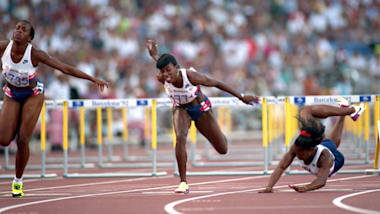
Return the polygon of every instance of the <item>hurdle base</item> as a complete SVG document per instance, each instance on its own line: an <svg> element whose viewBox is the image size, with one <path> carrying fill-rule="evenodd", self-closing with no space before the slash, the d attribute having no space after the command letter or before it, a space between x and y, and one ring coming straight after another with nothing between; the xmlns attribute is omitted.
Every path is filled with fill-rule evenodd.
<svg viewBox="0 0 380 214"><path fill-rule="evenodd" d="M134 163L130 164L126 163L125 164L121 163L104 163L100 165L99 164L99 168L149 168L153 167L153 164L151 163ZM159 167L172 167L173 165L173 163L157 163L156 166Z"/></svg>
<svg viewBox="0 0 380 214"><path fill-rule="evenodd" d="M167 174L167 172L159 172L155 173L71 173L64 175L63 176L63 177L68 178L111 178L130 177L151 177L166 176Z"/></svg>
<svg viewBox="0 0 380 214"><path fill-rule="evenodd" d="M264 162L196 162L191 164L193 165L191 166L196 167L235 167L252 166L263 166L264 164Z"/></svg>
<svg viewBox="0 0 380 214"><path fill-rule="evenodd" d="M336 173L339 174L378 174L380 171L380 170L368 169L361 169L357 170L340 170ZM289 175L307 175L311 174L307 171L296 170L292 170L290 171L286 171L286 174Z"/></svg>
<svg viewBox="0 0 380 214"><path fill-rule="evenodd" d="M269 175L273 173L273 170L269 171L222 171L204 172L187 172L186 175L189 176L238 176L257 175ZM179 176L179 173L177 172L174 173L175 176Z"/></svg>
<svg viewBox="0 0 380 214"><path fill-rule="evenodd" d="M87 163L83 166L79 164L70 164L69 163L68 168L72 169L87 168L85 169L93 168L96 166L92 163ZM50 165L45 165L45 169L63 169L64 167L64 165L62 164L48 164ZM31 170L41 170L41 165L28 165L27 164L26 169ZM9 170L14 170L15 168L15 166L7 166L6 169Z"/></svg>
<svg viewBox="0 0 380 214"><path fill-rule="evenodd" d="M365 169L365 174L374 175L380 175L380 169L367 169L366 171Z"/></svg>
<svg viewBox="0 0 380 214"><path fill-rule="evenodd" d="M23 178L34 178L32 179L39 178L56 178L57 176L57 174L53 173L49 173L51 174L43 174L45 175L37 174L25 174L24 173ZM13 174L7 174L3 175L0 175L0 179L12 179L16 176Z"/></svg>

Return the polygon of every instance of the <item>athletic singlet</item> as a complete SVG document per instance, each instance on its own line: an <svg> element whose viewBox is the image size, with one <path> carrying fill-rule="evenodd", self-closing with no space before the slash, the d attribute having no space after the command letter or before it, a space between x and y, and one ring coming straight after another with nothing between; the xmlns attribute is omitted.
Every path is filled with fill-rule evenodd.
<svg viewBox="0 0 380 214"><path fill-rule="evenodd" d="M11 40L8 45L1 58L2 62L3 75L9 84L18 87L25 87L29 86L29 83L33 81L36 77L37 73L37 67L34 67L32 63L31 56L32 45L29 43L26 49L23 57L19 63L14 63L11 57L11 51L13 43L13 40Z"/></svg>
<svg viewBox="0 0 380 214"><path fill-rule="evenodd" d="M173 101L175 105L182 104L190 103L192 101L196 98L200 91L200 86L195 86L188 80L186 69L179 69L182 75L183 82L183 86L182 88L178 88L176 87L172 84L165 81L164 85L166 92L168 95ZM193 68L188 69L195 72L197 71Z"/></svg>
<svg viewBox="0 0 380 214"><path fill-rule="evenodd" d="M329 149L322 145L317 145L317 151L311 163L308 165L305 164L304 161L301 160L300 163L301 163L301 167L308 171L312 174L316 176L319 171L319 168L317 166L318 161L321 154L324 149L328 150L333 157L335 157L334 156ZM329 175L334 169L334 163L330 169L330 171Z"/></svg>

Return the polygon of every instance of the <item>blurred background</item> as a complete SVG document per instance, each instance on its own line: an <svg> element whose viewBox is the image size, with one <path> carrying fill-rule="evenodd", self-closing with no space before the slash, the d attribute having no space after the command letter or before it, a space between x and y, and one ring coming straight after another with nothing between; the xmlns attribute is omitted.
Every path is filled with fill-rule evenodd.
<svg viewBox="0 0 380 214"><path fill-rule="evenodd" d="M47 52L51 55L88 73L111 82L111 88L100 94L95 86L86 81L64 76L46 66L39 65L39 76L47 88L46 95L47 99L77 99L166 97L161 84L156 81L155 74L157 70L145 47L146 40L151 39L158 41L160 54L167 52L174 54L182 67L192 67L215 78L223 81L240 91L264 96L273 95L317 95L380 94L380 0L208 0L76 0L56 1L44 0L0 0L0 39L11 39L12 31L18 20L25 19L30 21L37 32L32 45ZM62 113L58 111L50 114L51 141L55 138L61 143ZM203 91L209 96L230 96L219 90L204 87ZM143 112L137 111L129 114L136 117L137 129L143 129ZM236 126L253 126L249 119L242 122L236 122ZM77 115L74 111L71 122L77 123ZM91 124L95 136L94 115ZM239 112L240 118L246 119L245 115ZM145 141L144 137L140 137L141 145ZM120 114L113 117L120 119ZM170 127L170 119L166 126Z"/></svg>
<svg viewBox="0 0 380 214"><path fill-rule="evenodd" d="M17 20L23 19L30 20L36 31L36 36L33 42L35 46L87 73L106 79L112 83L112 87L103 94L98 94L91 84L74 78L59 78L51 68L39 66L39 78L47 85L47 96L60 94L64 98L104 98L159 97L164 96L162 87L155 79L156 66L149 57L145 48L145 40L154 38L160 45L160 54L167 52L173 53L183 67L193 67L199 71L226 82L239 90L261 95L314 95L380 93L380 0L267 0L263 1L243 0L176 0L74 0L60 1L38 0L1 0L0 5L0 39L10 39ZM209 96L226 96L220 90L204 89ZM53 87L63 81L69 83L69 87Z"/></svg>

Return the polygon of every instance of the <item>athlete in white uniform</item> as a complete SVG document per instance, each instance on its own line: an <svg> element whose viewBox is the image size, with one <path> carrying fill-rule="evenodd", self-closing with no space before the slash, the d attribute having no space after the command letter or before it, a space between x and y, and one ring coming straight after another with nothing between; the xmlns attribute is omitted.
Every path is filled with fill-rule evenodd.
<svg viewBox="0 0 380 214"><path fill-rule="evenodd" d="M157 75L157 79L163 84L168 95L173 101L173 125L175 129L177 143L175 148L176 152L176 156L180 177L180 185L174 192L178 194L187 194L189 190L186 179L186 164L187 160L186 143L187 136L192 120L194 121L196 126L200 133L206 137L219 154L227 154L227 141L212 113L211 107L211 103L207 97L201 92L200 86L216 87L233 95L245 103L248 104L259 101L259 97L241 94L236 91L222 82L211 78L201 73L197 72L192 68L188 69L180 68L175 58L169 54L164 54L158 57L157 44L153 41L149 40L146 46L151 56L156 62L156 67L161 70Z"/></svg>
<svg viewBox="0 0 380 214"><path fill-rule="evenodd" d="M318 166L318 162L321 155L324 150L327 150L334 159L335 161L335 157L329 149L325 146L321 144L320 144L316 146L317 150L312 160L309 164L305 163L305 161L304 160L300 160L300 164L302 168L309 172L313 175L318 175L318 173L320 168L316 166ZM330 167L329 174L331 174L334 170L335 163L333 162L332 166Z"/></svg>
<svg viewBox="0 0 380 214"><path fill-rule="evenodd" d="M0 114L0 146L8 146L13 139L17 136L17 145L18 149L16 155L16 175L12 184L12 197L24 197L23 189L22 176L29 157L29 142L38 119L42 106L44 98L44 85L37 80L37 67L40 62L61 71L66 74L91 81L98 85L101 91L106 86L110 84L90 76L69 65L63 63L57 59L50 56L43 51L34 48L31 43L34 37L34 29L29 21L22 20L16 24L11 41L0 41L0 55L2 62L2 73L6 81L6 84L3 89L5 94Z"/></svg>
<svg viewBox="0 0 380 214"><path fill-rule="evenodd" d="M338 99L338 104L342 107L337 107L326 105L319 105L307 106L302 109L299 114L299 118L301 130L299 135L289 150L284 156L272 174L266 187L264 190L258 191L261 193L268 193L273 192L272 188L277 182L283 173L293 161L295 157L301 160L301 166L316 177L312 182L306 185L299 185L301 186L292 185L288 186L298 192L305 192L321 188L326 184L327 178L334 175L344 164L344 156L336 149L339 147L343 130L345 116L348 115L355 121L364 112L365 108L364 104L350 106L347 101L342 98ZM316 118L326 118L332 116L339 116L338 120L334 126L329 136L326 139L324 134L325 128Z"/></svg>

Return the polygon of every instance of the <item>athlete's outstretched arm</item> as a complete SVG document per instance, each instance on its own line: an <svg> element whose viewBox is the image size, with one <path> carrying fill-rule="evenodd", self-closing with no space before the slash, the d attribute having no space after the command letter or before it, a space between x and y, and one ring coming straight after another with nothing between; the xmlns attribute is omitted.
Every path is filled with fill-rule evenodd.
<svg viewBox="0 0 380 214"><path fill-rule="evenodd" d="M234 96L238 98L242 101L247 104L252 104L252 102L258 103L260 98L258 96L246 95L238 93L237 91L226 84L218 80L211 78L204 74L199 72L195 72L188 69L187 74L189 81L194 85L201 85L209 87L215 87L219 89L229 93Z"/></svg>
<svg viewBox="0 0 380 214"><path fill-rule="evenodd" d="M283 173L289 166L293 161L296 155L295 152L295 145L293 144L290 149L283 157L271 176L267 185L265 189L258 192L261 193L269 193L273 192L272 190L273 186L277 183Z"/></svg>
<svg viewBox="0 0 380 214"><path fill-rule="evenodd" d="M306 185L302 185L298 186L294 185L290 185L288 186L298 192L304 192L313 190L318 189L322 187L326 184L328 176L330 172L330 168L332 167L333 163L333 158L330 153L326 150L323 150L321 156L320 156L318 161L319 169L318 174L317 174L315 179L310 183Z"/></svg>
<svg viewBox="0 0 380 214"><path fill-rule="evenodd" d="M109 83L98 79L87 74L74 67L69 65L62 62L56 58L49 55L43 51L39 50L33 49L32 57L35 57L36 60L58 70L59 70L65 74L73 76L78 78L85 79L86 79L93 82L98 85L99 89L103 92L104 87L109 87Z"/></svg>
<svg viewBox="0 0 380 214"><path fill-rule="evenodd" d="M158 49L157 51L158 44L156 44L156 42L152 40L148 40L146 44L146 48L147 48L150 55L153 59L154 60L157 62L159 58L158 55ZM165 80L163 76L161 71L158 71L156 74L156 76L157 80L163 84L164 84Z"/></svg>
<svg viewBox="0 0 380 214"><path fill-rule="evenodd" d="M153 59L157 62L159 58L158 55L158 48L157 50L158 44L153 40L148 40L146 44L146 48L147 48L150 55Z"/></svg>

